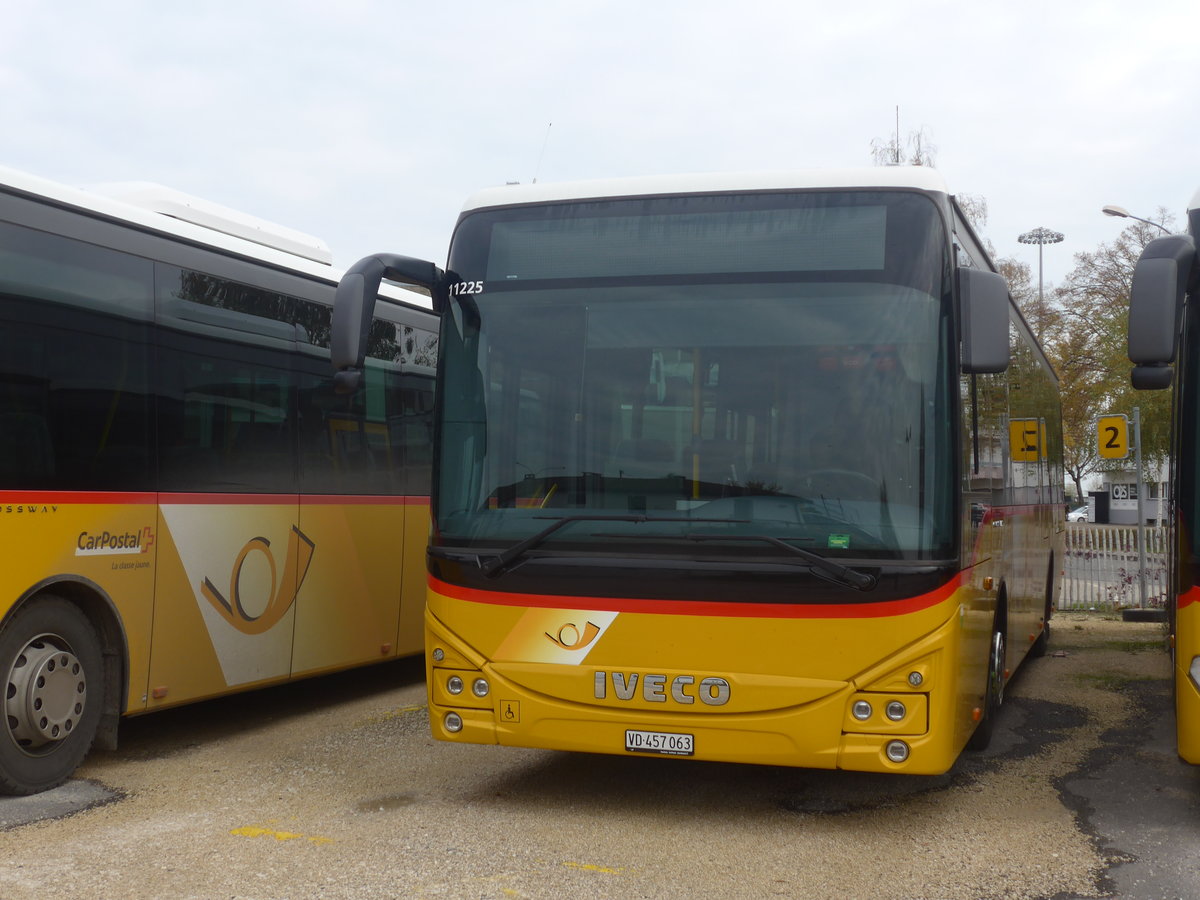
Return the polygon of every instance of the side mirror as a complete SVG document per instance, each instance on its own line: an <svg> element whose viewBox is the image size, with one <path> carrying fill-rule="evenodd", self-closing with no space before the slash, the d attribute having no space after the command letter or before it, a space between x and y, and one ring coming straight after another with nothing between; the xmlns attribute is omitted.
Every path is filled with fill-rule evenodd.
<svg viewBox="0 0 1200 900"><path fill-rule="evenodd" d="M330 342L331 360L335 370L334 387L340 393L352 393L360 383L366 355L368 338L380 285L383 279L425 287L430 291L435 311L441 312L441 293L445 280L445 273L431 262L393 254L377 254L360 259L344 273L336 289L332 317Z"/></svg>
<svg viewBox="0 0 1200 900"><path fill-rule="evenodd" d="M1194 241L1190 235L1180 234L1153 239L1144 249L1135 267L1131 285L1128 336L1128 357L1135 365L1130 379L1135 388L1145 390L1163 389L1170 385L1172 376L1170 365L1175 360L1184 297L1196 257Z"/></svg>
<svg viewBox="0 0 1200 900"><path fill-rule="evenodd" d="M1131 384L1137 390L1160 390L1170 387L1172 382L1174 369L1168 365L1159 366L1135 366L1131 371Z"/></svg>
<svg viewBox="0 0 1200 900"><path fill-rule="evenodd" d="M961 368L964 373L987 374L1007 371L1010 360L1009 335L1010 309L1008 288L1005 279L997 273L978 269L963 268L958 270L958 288L960 307Z"/></svg>

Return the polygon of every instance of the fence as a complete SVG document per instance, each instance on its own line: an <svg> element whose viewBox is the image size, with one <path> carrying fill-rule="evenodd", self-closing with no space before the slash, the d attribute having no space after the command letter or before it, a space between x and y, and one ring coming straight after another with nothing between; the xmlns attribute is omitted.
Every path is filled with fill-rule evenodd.
<svg viewBox="0 0 1200 900"><path fill-rule="evenodd" d="M1134 525L1105 525L1068 522L1066 532L1066 556L1062 570L1062 588L1057 608L1065 610L1113 610L1140 606L1138 528ZM1165 603L1168 587L1168 529L1161 526L1146 526L1143 531L1146 542L1146 607L1162 609Z"/></svg>

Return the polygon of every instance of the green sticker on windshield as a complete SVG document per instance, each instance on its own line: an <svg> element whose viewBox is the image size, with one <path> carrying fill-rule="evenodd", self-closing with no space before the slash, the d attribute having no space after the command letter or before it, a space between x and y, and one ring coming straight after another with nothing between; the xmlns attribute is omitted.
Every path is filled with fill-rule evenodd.
<svg viewBox="0 0 1200 900"><path fill-rule="evenodd" d="M827 547L835 549L849 549L850 545L850 535L846 534L829 534L828 541Z"/></svg>

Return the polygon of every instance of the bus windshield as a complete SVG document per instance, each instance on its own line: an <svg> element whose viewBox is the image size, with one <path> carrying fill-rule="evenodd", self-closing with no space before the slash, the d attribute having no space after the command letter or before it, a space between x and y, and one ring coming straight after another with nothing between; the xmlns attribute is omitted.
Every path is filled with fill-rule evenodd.
<svg viewBox="0 0 1200 900"><path fill-rule="evenodd" d="M503 549L552 529L537 552L612 553L692 558L701 555L778 556L790 545L836 559L946 559L953 555L954 468L949 263L946 230L934 201L914 192L856 190L677 197L568 203L483 210L463 217L450 250L455 281L443 334L444 372L435 548Z"/></svg>

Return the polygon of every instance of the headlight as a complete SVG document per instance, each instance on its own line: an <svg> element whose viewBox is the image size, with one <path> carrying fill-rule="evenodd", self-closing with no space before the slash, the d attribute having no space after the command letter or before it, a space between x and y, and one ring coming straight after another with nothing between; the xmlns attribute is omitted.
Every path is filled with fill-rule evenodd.
<svg viewBox="0 0 1200 900"><path fill-rule="evenodd" d="M854 718L860 721L865 721L869 719L873 713L873 709L870 703L864 700L857 700L852 707L852 714Z"/></svg>
<svg viewBox="0 0 1200 900"><path fill-rule="evenodd" d="M461 677L457 675L452 675L447 679L446 686L447 691L453 695L461 694L465 686Z"/></svg>

